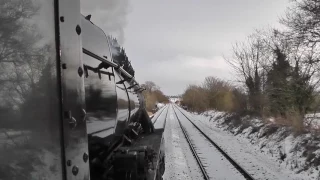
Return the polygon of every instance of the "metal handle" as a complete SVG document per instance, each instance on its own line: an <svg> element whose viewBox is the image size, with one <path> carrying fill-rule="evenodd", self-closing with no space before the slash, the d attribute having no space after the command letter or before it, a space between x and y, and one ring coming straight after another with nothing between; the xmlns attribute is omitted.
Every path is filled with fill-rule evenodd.
<svg viewBox="0 0 320 180"><path fill-rule="evenodd" d="M82 109L81 114L82 119L85 123L86 119L86 114L87 114L85 110L86 109Z"/></svg>
<svg viewBox="0 0 320 180"><path fill-rule="evenodd" d="M69 126L72 130L73 129L77 126L77 121L73 116L72 118L72 114L71 111L65 111L64 114L65 119L67 119L69 124Z"/></svg>
<svg viewBox="0 0 320 180"><path fill-rule="evenodd" d="M77 126L77 120L73 117L72 116L69 120L69 126L72 130L73 129Z"/></svg>

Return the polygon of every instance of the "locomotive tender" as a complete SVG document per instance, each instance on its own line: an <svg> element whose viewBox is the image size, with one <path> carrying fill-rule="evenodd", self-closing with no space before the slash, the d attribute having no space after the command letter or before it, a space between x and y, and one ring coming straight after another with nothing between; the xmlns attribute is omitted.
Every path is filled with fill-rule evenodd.
<svg viewBox="0 0 320 180"><path fill-rule="evenodd" d="M87 18L80 14L80 0L48 0L44 1L36 0L25 0L24 4L20 4L22 8L26 4L34 11L25 22L26 28L21 30L28 32L27 27L37 27L33 31L39 35L39 40L34 39L29 47L37 55L31 55L20 46L11 47L18 53L23 54L18 57L14 56L0 60L0 131L0 179L82 179L161 179L163 158L160 147L163 130L154 130L153 125L145 110L144 98L141 93L143 89L133 77L113 61L109 42L104 32ZM1 8L13 6L15 1L6 1ZM28 44L30 39L17 38L21 44ZM14 69L17 74L11 74ZM10 46L4 43L3 47ZM11 36L17 37L18 33Z"/></svg>

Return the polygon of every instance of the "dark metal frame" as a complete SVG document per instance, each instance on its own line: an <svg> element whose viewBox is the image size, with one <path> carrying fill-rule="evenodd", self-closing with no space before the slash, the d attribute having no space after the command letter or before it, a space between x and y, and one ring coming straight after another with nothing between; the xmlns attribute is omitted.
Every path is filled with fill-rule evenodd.
<svg viewBox="0 0 320 180"><path fill-rule="evenodd" d="M60 27L59 21L64 21L64 18L60 17L59 16L59 0L54 0L54 6L55 26L55 33L56 51L56 55L57 79L57 86L60 90L58 94L59 95L60 113L60 120L59 124L60 128L60 139L62 167L62 176L64 180L68 179L67 178L66 166L66 162L64 140L63 136L64 136L63 116L62 115L62 95L61 88L62 90L61 83L61 68L58 67L61 67L60 52L60 35L59 31Z"/></svg>
<svg viewBox="0 0 320 180"><path fill-rule="evenodd" d="M81 38L80 0L71 0L67 1L59 0L55 0L56 26L56 35L58 58L57 62L60 68L58 71L60 76L59 80L61 85L61 112L62 118L61 127L63 131L62 148L63 146L63 171L67 180L85 179L89 179L88 145L86 129L86 123L84 120L85 115L84 88L84 81L83 77L84 72L82 63Z"/></svg>
<svg viewBox="0 0 320 180"><path fill-rule="evenodd" d="M55 18L55 34L57 58L57 67L58 79L57 83L60 90L59 92L61 121L60 120L61 135L62 166L63 178L66 180L89 179L90 177L88 155L88 139L86 129L86 122L83 120L85 115L84 83L85 69L82 59L82 53L92 57L104 63L109 67L114 67L113 73L117 73L129 83L130 87L136 91L141 90L141 88L136 80L127 72L117 64L86 49L82 48L81 35L81 23L80 0L71 0L67 1L61 0L54 0ZM128 92L126 92L129 100L130 100ZM124 87L127 86L123 83Z"/></svg>

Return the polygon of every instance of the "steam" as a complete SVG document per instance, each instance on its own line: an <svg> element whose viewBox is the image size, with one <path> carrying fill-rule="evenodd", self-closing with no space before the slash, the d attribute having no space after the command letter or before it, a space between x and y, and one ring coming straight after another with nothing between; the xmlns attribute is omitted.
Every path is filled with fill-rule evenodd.
<svg viewBox="0 0 320 180"><path fill-rule="evenodd" d="M114 40L111 36L109 36L107 37L110 43L111 52L113 56L115 56L119 55L120 50L120 46L118 42L119 41Z"/></svg>
<svg viewBox="0 0 320 180"><path fill-rule="evenodd" d="M127 15L129 12L129 0L81 0L81 13L85 16L91 14L91 21L98 26L103 29L104 32L108 35L112 35L112 36L117 38L119 44L123 44L124 42L124 28L127 24L126 19Z"/></svg>

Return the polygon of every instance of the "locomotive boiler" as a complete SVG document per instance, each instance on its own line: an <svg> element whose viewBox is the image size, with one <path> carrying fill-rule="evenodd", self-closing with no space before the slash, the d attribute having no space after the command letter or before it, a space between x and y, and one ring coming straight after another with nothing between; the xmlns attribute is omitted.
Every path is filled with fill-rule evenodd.
<svg viewBox="0 0 320 180"><path fill-rule="evenodd" d="M115 164L103 164L103 162L109 162L116 148L124 144L131 144L133 139L136 139L141 132L150 133L154 131L153 126L146 112L144 102L144 98L141 93L143 89L134 78L113 61L110 44L106 35L100 28L92 23L89 19L82 16L81 22L82 30L82 42L83 56L84 78L87 129L89 145L91 170L91 177L100 179L108 176L108 168L113 168ZM148 166L147 162L153 159L148 159L147 154L152 155L153 151L146 146L142 146L131 148L126 148L121 147L121 151L113 157L119 159L114 160L120 169L114 169L113 173L117 172L118 179L134 179L138 177L139 172L130 172L134 169L129 166L138 166L143 169ZM128 166L127 170L121 171L124 165ZM136 158L139 159L139 165L136 165L137 161L131 160ZM125 154L123 151L130 152Z"/></svg>
<svg viewBox="0 0 320 180"><path fill-rule="evenodd" d="M154 129L150 119L146 112L144 98L142 94L143 89L131 74L125 71L113 58L109 41L107 37L103 31L80 13L80 0L71 0L67 1L59 0L4 0L0 5L0 134L0 179L6 180L35 179L63 180L144 179L161 179L164 158L161 151L163 129Z"/></svg>

